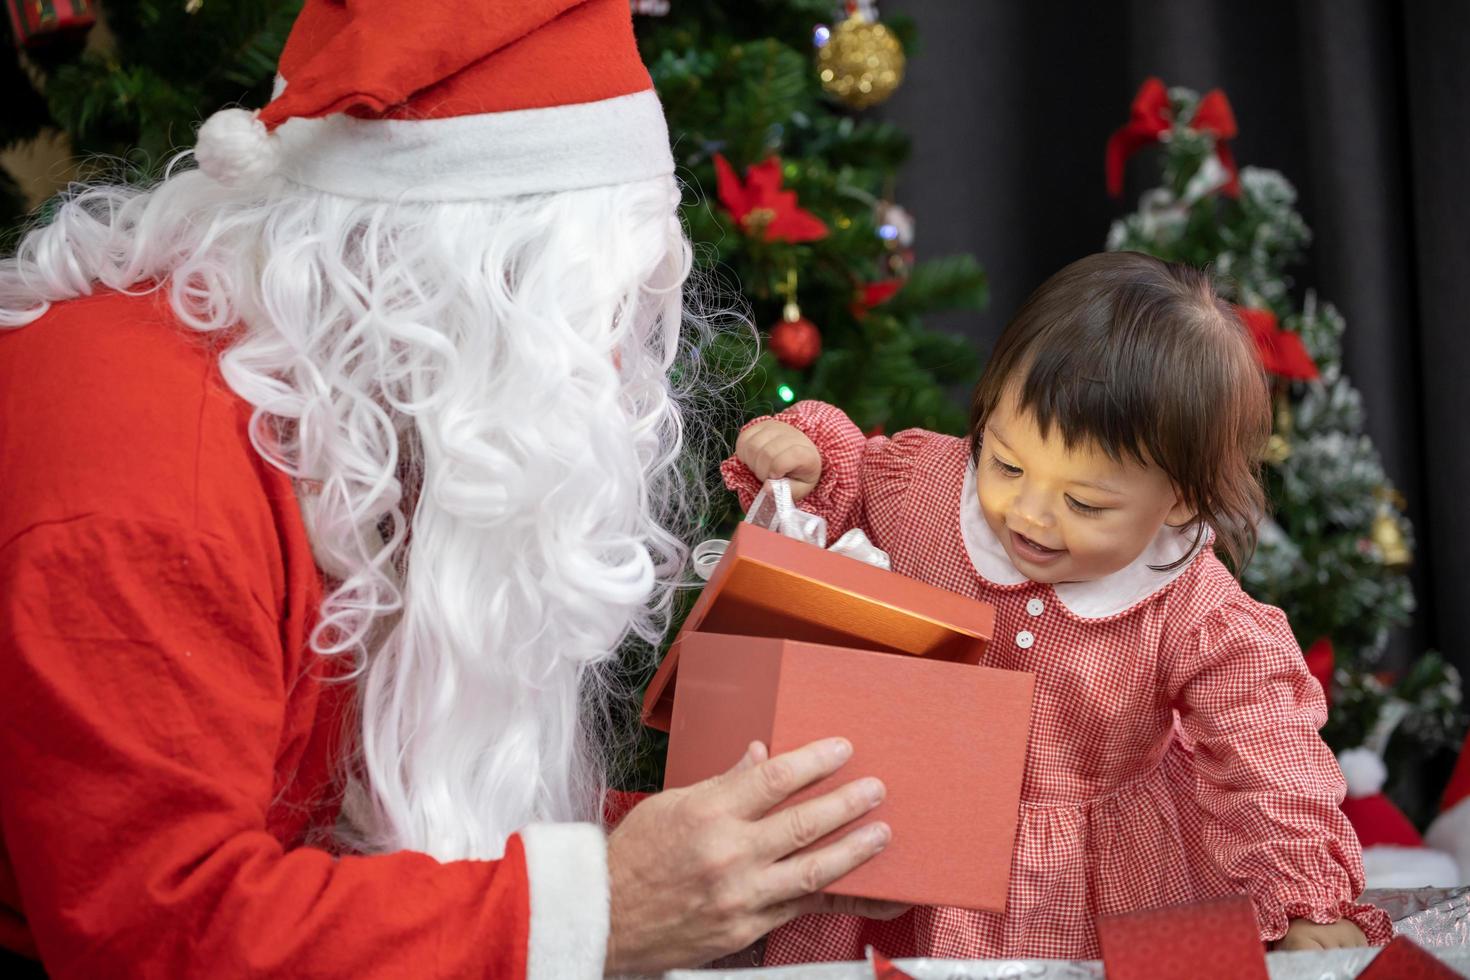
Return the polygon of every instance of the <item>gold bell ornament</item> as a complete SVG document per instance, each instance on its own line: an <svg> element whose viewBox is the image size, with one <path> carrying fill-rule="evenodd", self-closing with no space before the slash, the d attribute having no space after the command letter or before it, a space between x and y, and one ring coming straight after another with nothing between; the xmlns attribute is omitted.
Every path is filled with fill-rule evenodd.
<svg viewBox="0 0 1470 980"><path fill-rule="evenodd" d="M1377 513L1371 526L1370 537L1382 557L1383 566L1398 569L1407 568L1412 562L1412 555L1394 511L1395 505L1401 510L1405 503L1402 496L1395 491L1385 487L1375 492L1380 501Z"/></svg>

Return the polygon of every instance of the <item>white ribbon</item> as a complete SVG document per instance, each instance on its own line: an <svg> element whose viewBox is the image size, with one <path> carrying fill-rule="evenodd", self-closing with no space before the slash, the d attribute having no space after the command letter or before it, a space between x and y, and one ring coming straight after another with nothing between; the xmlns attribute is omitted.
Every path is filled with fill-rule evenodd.
<svg viewBox="0 0 1470 980"><path fill-rule="evenodd" d="M873 544L861 528L852 528L827 549L827 521L820 516L799 509L793 500L788 479L768 480L752 502L744 521L833 552L855 559L885 570L890 570L890 556ZM708 581L728 547L729 541L722 539L709 539L696 546L692 553L692 565L701 579Z"/></svg>

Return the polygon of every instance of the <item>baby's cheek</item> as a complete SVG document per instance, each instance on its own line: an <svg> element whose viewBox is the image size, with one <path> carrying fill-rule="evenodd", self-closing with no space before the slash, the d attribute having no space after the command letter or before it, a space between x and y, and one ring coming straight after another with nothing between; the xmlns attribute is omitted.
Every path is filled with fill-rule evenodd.
<svg viewBox="0 0 1470 980"><path fill-rule="evenodd" d="M1142 552L1148 541L1135 541L1129 529L1103 526L1103 522L1092 522L1096 525L1075 529L1075 544L1068 544L1074 558L1088 566L1089 577L1101 577L1130 565Z"/></svg>

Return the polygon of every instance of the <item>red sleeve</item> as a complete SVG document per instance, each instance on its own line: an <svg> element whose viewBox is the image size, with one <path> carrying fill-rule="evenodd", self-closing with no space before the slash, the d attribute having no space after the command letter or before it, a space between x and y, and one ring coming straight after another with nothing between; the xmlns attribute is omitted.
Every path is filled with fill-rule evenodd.
<svg viewBox="0 0 1470 980"><path fill-rule="evenodd" d="M1208 615L1169 666L1167 683L1187 734L1192 738L1199 775L1198 801L1206 816L1204 843L1215 863L1252 896L1264 941L1280 939L1292 918L1302 918L1323 924L1351 918L1375 946L1392 938L1392 927L1386 912L1358 901L1365 882L1359 841L1340 808L1345 786L1335 759L1317 732L1327 718L1323 691L1307 670L1304 659L1282 612L1243 596Z"/></svg>
<svg viewBox="0 0 1470 980"><path fill-rule="evenodd" d="M47 970L55 977L254 975L333 977L463 976L518 978L526 976L532 881L521 836L510 838L503 860L442 863L417 853L338 858L310 847L287 851L265 830L286 693L276 623L243 568L240 553L206 533L155 521L88 516L36 525L0 545L0 684L6 717L0 735L0 826L29 926Z"/></svg>

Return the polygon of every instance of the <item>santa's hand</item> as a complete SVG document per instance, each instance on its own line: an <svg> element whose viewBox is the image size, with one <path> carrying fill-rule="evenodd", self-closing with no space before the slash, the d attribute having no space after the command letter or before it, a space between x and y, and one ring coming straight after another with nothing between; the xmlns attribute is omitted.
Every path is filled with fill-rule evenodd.
<svg viewBox="0 0 1470 980"><path fill-rule="evenodd" d="M1328 924L1316 923L1306 919L1297 918L1290 921L1287 931L1274 947L1278 950L1312 950L1366 946L1368 942L1362 930L1352 921L1344 919Z"/></svg>
<svg viewBox="0 0 1470 980"><path fill-rule="evenodd" d="M762 483L776 479L788 479L791 488L793 501L798 502L810 493L819 482L822 470L821 455L814 442L796 427L774 420L769 420L747 427L737 438L736 455Z"/></svg>
<svg viewBox="0 0 1470 980"><path fill-rule="evenodd" d="M607 972L653 972L681 966L695 966L745 947L775 927L804 912L845 911L877 916L897 915L904 907L813 894L883 850L891 831L881 822L870 823L808 854L791 855L870 811L883 799L884 787L877 779L861 779L775 814L769 812L796 792L836 771L851 755L851 745L841 738L817 742L769 760L762 745L754 742L740 763L724 774L691 787L661 792L636 806L608 839L608 860L611 889L611 916Z"/></svg>

